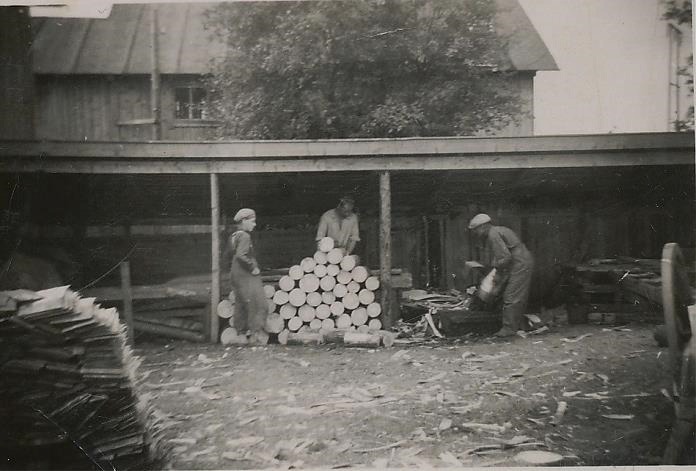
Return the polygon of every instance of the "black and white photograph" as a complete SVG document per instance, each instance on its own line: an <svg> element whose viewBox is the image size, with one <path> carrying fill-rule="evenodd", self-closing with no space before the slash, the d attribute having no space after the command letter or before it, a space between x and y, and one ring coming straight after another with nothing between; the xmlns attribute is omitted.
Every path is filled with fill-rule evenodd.
<svg viewBox="0 0 696 471"><path fill-rule="evenodd" d="M696 465L696 164L694 128L692 0L0 0L0 470L97 470L393 469L552 467L598 469Z"/></svg>

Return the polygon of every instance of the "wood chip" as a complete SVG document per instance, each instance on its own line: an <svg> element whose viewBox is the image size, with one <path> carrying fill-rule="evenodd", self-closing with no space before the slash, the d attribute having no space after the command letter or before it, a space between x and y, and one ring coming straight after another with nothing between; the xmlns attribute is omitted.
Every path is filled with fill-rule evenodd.
<svg viewBox="0 0 696 471"><path fill-rule="evenodd" d="M373 448L361 449L351 450L355 453L368 453L387 450L394 448L399 447L407 442L407 440L401 440L390 444Z"/></svg>
<svg viewBox="0 0 696 471"><path fill-rule="evenodd" d="M601 416L608 419L617 420L632 420L635 416L631 414L604 414Z"/></svg>

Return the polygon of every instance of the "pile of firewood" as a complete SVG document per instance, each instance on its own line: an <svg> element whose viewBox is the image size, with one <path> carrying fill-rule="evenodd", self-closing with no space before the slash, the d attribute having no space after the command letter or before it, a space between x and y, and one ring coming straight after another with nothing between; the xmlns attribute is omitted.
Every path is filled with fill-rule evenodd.
<svg viewBox="0 0 696 471"><path fill-rule="evenodd" d="M290 268L287 275L282 276L277 283L264 285L269 311L266 327L268 333L277 335L279 343L319 343L335 339L343 342L377 346L381 343L392 343L384 338L389 336L382 329L381 306L377 300L380 283L376 276L372 276L367 268L357 264L357 258L352 255L346 255L343 249L334 247L334 240L328 237L321 240L313 257L308 257ZM234 328L234 297L232 293L230 298L221 302L218 307L218 315L230 323L230 327L223 330L221 336L222 343L244 343Z"/></svg>
<svg viewBox="0 0 696 471"><path fill-rule="evenodd" d="M159 444L158 425L153 411L145 398L137 393L135 375L139 360L126 344L125 329L114 308L104 309L94 303L94 298L82 298L65 286L37 292L21 290L0 293L0 420L5 431L4 438L0 446L10 468L34 467L91 468L142 466L158 458Z"/></svg>

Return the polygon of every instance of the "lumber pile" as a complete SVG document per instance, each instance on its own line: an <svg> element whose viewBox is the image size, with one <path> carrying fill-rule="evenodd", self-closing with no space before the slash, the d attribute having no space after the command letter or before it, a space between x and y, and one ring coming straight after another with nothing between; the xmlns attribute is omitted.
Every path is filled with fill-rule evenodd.
<svg viewBox="0 0 696 471"><path fill-rule="evenodd" d="M126 344L125 327L120 322L116 308L104 309L94 303L94 298L82 298L66 286L37 292L24 291L0 292L0 419L7 437L0 444L11 468L33 467L45 456L51 456L48 465L67 469L142 466L159 457L159 427L146 398L137 393L135 376L139 361Z"/></svg>
<svg viewBox="0 0 696 471"><path fill-rule="evenodd" d="M391 344L391 337L382 329L381 306L378 301L379 278L371 274L367 268L358 264L356 256L346 255L343 249L334 247L333 239L326 237L320 241L318 249L312 257L307 257L289 269L287 274L280 277L276 283L263 285L268 302L269 313L266 328L267 332L276 335L280 344L290 343L309 344L335 340L348 345L378 346L382 343ZM221 332L221 343L244 343L233 329L234 301L232 293L230 299L224 300L218 306L218 315L231 326Z"/></svg>

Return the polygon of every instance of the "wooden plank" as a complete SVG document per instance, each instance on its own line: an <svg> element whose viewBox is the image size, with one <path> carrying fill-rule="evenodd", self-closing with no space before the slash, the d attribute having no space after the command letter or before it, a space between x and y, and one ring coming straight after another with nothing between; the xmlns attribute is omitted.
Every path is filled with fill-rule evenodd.
<svg viewBox="0 0 696 471"><path fill-rule="evenodd" d="M390 175L389 171L385 171L379 173L380 201L380 264L381 302L385 329L393 326L393 320L391 317L392 308L391 303L392 298L391 253L391 198Z"/></svg>
<svg viewBox="0 0 696 471"><path fill-rule="evenodd" d="M127 327L127 336L129 343L133 344L134 340L133 329L134 329L133 316L133 300L131 283L130 262L126 260L120 263L120 268L123 302L123 314Z"/></svg>
<svg viewBox="0 0 696 471"><path fill-rule="evenodd" d="M601 152L582 154L524 154L496 155L492 154L447 156L425 154L418 156L388 156L380 155L363 158L348 157L298 158L269 157L263 160L232 157L220 158L214 156L185 158L172 158L163 147L163 158L146 157L128 158L98 156L78 158L58 156L35 157L40 154L19 158L0 155L0 159L6 172L19 173L36 172L57 173L142 174L194 174L223 173L251 174L258 173L381 171L387 170L416 171L481 170L547 168L665 166L670 165L693 165L693 149L676 151L658 150L648 152L624 151L613 153ZM188 148L187 144L181 143L182 149Z"/></svg>
<svg viewBox="0 0 696 471"><path fill-rule="evenodd" d="M212 230L211 235L212 265L211 274L212 278L211 283L210 329L210 342L217 343L219 335L219 319L217 315L216 309L220 301L220 228L219 224L220 218L219 195L219 188L218 175L213 173L210 177L211 203L211 214Z"/></svg>
<svg viewBox="0 0 696 471"><path fill-rule="evenodd" d="M637 153L644 154L648 151L692 152L690 164L693 164L694 133L638 133L634 134L614 134L516 137L510 138L478 138L462 137L375 139L241 141L212 141L190 142L183 141L151 142L97 142L5 141L0 148L0 156L17 157L43 156L48 157L160 158L167 155L166 160L204 159L208 158L242 160L246 159L309 158L327 159L337 157L398 156L403 157L485 155L491 156L520 155L531 157L549 155L569 161L582 154L602 155L604 159L611 160L613 155L618 156ZM654 154L647 152L643 161L650 161ZM682 163L690 163L683 156ZM370 157L359 160L370 161Z"/></svg>

